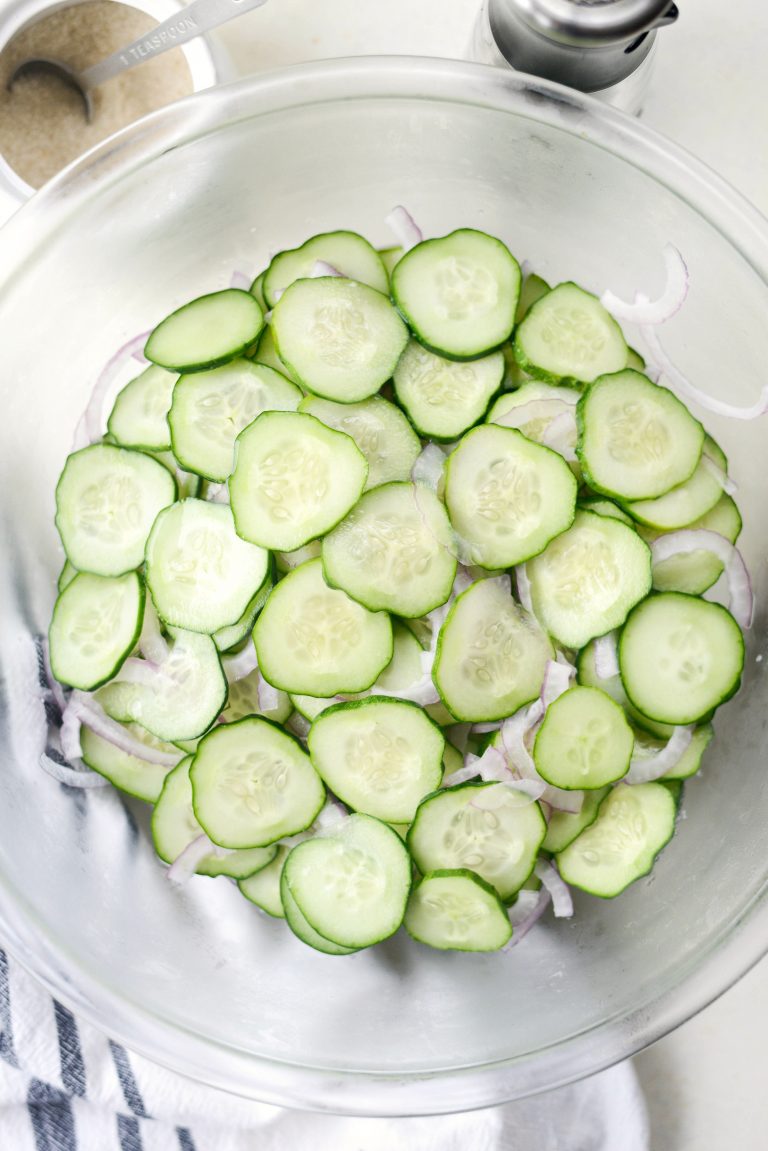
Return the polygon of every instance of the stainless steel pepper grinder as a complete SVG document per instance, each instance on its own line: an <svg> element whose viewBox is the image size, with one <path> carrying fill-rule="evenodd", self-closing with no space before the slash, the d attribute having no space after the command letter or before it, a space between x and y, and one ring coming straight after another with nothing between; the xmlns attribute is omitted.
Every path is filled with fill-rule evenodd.
<svg viewBox="0 0 768 1151"><path fill-rule="evenodd" d="M640 113L650 77L656 46L657 30L677 20L678 10L672 0L484 0L475 29L471 53L474 59L541 76L593 95L632 114Z"/></svg>

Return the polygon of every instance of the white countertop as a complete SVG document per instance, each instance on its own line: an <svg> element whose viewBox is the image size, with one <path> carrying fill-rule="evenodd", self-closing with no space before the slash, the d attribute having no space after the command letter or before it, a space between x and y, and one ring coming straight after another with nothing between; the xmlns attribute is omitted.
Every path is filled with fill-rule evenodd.
<svg viewBox="0 0 768 1151"><path fill-rule="evenodd" d="M677 25L662 32L653 84L643 119L709 163L768 215L768 66L768 6L761 0L741 0L740 5L726 6L719 0L678 0L682 15ZM768 962L764 962L704 1013L637 1058L636 1064L648 1097L655 1151L764 1151L768 1144L768 1093L764 1086L765 1031L768 1020ZM481 0L387 0L377 5L359 0L274 0L266 7L229 25L220 35L240 73L246 74L306 60L348 55L393 53L463 57Z"/></svg>

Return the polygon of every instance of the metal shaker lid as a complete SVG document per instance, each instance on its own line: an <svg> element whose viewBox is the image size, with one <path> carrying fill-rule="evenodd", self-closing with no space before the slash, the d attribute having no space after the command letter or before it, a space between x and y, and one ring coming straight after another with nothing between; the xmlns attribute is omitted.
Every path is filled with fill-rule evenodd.
<svg viewBox="0 0 768 1151"><path fill-rule="evenodd" d="M490 29L499 51L512 66L518 70L545 77L587 92L601 90L620 82L640 66L652 48L657 29L676 20L679 13L673 0L487 0Z"/></svg>
<svg viewBox="0 0 768 1151"><path fill-rule="evenodd" d="M520 19L532 29L549 38L565 44L577 46L598 46L629 41L651 29L674 21L678 13L672 0L508 0L509 7L513 8Z"/></svg>

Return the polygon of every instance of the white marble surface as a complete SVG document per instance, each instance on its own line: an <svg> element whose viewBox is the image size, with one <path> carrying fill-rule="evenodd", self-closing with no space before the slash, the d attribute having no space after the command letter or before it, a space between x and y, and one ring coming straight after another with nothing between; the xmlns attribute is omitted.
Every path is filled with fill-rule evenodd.
<svg viewBox="0 0 768 1151"><path fill-rule="evenodd" d="M768 6L761 0L743 0L737 5L725 5L719 0L678 0L682 11L678 25L662 33L653 85L643 119L709 163L768 215ZM702 1014L637 1058L636 1064L648 1097L655 1151L764 1151L768 1146L768 1095L764 1082L768 1012L768 960ZM240 72L245 74L309 59L370 53L396 53L463 56L480 0L387 0L377 5L361 0L273 0L266 7L236 22L221 34Z"/></svg>

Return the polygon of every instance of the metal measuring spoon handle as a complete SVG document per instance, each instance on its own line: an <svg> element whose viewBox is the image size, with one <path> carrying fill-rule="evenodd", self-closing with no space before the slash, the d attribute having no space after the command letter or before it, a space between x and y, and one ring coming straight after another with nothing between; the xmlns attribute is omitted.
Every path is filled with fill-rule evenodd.
<svg viewBox="0 0 768 1151"><path fill-rule="evenodd" d="M194 0L191 4L150 31L98 63L78 73L79 83L86 90L100 85L122 72L176 47L244 13L263 5L267 0Z"/></svg>

